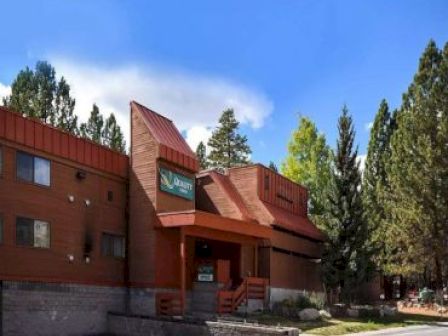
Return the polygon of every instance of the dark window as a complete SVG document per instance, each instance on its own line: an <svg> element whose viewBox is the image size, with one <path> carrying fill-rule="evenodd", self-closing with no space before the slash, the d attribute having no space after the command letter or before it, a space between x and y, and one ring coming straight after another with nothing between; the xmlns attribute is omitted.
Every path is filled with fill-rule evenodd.
<svg viewBox="0 0 448 336"><path fill-rule="evenodd" d="M16 223L16 244L21 246L25 246L45 248L50 248L50 228L49 223L43 221L20 217L18 217Z"/></svg>
<svg viewBox="0 0 448 336"><path fill-rule="evenodd" d="M17 175L18 179L46 186L50 186L50 161L42 158L27 154L22 152L18 152L16 161L17 167Z"/></svg>
<svg viewBox="0 0 448 336"><path fill-rule="evenodd" d="M108 191L107 196L108 201L112 202L113 200L113 193L112 191Z"/></svg>
<svg viewBox="0 0 448 336"><path fill-rule="evenodd" d="M105 233L103 233L102 238L102 254L105 256L110 256L120 258L124 258L125 256L125 241L124 236Z"/></svg>

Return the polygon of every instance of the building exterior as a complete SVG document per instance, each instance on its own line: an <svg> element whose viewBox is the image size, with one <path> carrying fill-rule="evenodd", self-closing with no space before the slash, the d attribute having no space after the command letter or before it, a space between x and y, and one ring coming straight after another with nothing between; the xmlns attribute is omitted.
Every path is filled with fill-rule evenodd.
<svg viewBox="0 0 448 336"><path fill-rule="evenodd" d="M244 305L264 305L306 291L323 291L319 276L319 263L323 236L307 217L307 190L261 165L253 165L220 171L212 170L199 172L197 159L171 121L135 102L131 102L131 144L129 157L0 107L0 310L2 335L35 335L37 329L43 334L89 334L105 332L107 312L111 311L145 315L193 314L197 312L230 313Z"/></svg>

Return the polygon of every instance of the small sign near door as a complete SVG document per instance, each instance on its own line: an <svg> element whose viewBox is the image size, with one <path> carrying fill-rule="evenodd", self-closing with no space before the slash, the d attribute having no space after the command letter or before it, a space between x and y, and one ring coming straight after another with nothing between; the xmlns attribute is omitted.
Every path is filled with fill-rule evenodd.
<svg viewBox="0 0 448 336"><path fill-rule="evenodd" d="M208 264L198 265L198 270L197 281L202 282L213 282L214 280L214 269L213 265Z"/></svg>

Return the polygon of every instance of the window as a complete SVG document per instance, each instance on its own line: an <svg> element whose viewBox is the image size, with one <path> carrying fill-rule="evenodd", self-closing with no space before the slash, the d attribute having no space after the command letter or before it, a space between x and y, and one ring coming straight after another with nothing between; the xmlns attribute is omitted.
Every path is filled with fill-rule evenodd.
<svg viewBox="0 0 448 336"><path fill-rule="evenodd" d="M111 202L113 201L113 193L112 191L108 191L107 196L108 201Z"/></svg>
<svg viewBox="0 0 448 336"><path fill-rule="evenodd" d="M45 186L50 186L50 161L39 157L27 154L23 152L17 152L17 161L16 159L17 167L17 175L18 179L26 181Z"/></svg>
<svg viewBox="0 0 448 336"><path fill-rule="evenodd" d="M125 241L124 236L105 233L103 233L102 238L102 254L105 256L110 256L120 258L124 258L125 256Z"/></svg>
<svg viewBox="0 0 448 336"><path fill-rule="evenodd" d="M39 220L30 219L28 218L18 217L16 223L16 244L22 246L26 246L42 248L50 248L50 227L49 223Z"/></svg>

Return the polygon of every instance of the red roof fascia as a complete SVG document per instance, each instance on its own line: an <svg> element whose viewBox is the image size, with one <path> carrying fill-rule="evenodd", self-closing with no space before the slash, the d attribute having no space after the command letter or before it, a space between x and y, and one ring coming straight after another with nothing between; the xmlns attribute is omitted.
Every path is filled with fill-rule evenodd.
<svg viewBox="0 0 448 336"><path fill-rule="evenodd" d="M79 164L125 178L128 176L128 156L83 138L77 137L64 131L42 122L36 119L25 117L4 107L0 107L0 137L15 143L65 159L70 160Z"/></svg>
<svg viewBox="0 0 448 336"><path fill-rule="evenodd" d="M145 123L159 145L159 157L179 165L196 172L199 168L199 163L194 152L191 149L179 131L171 120L161 115L134 101L131 101L131 108L135 108L143 117Z"/></svg>
<svg viewBox="0 0 448 336"><path fill-rule="evenodd" d="M163 213L159 213L158 218L162 227L168 228L188 226L193 226L233 233L264 239L270 239L272 230L270 227L258 224L253 222L229 218L207 212L195 210L186 211Z"/></svg>
<svg viewBox="0 0 448 336"><path fill-rule="evenodd" d="M325 241L325 236L308 218L296 215L271 204L264 202L262 202L274 219L273 225L276 225L305 236L314 239L321 241Z"/></svg>

